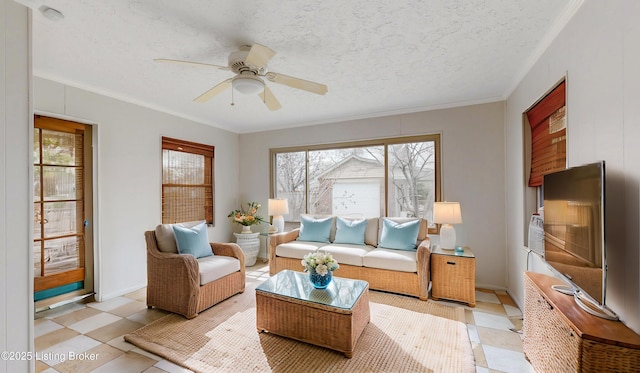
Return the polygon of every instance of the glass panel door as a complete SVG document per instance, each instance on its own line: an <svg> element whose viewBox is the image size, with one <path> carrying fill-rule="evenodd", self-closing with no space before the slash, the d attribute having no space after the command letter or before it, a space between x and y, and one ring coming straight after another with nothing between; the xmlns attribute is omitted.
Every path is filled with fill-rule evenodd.
<svg viewBox="0 0 640 373"><path fill-rule="evenodd" d="M35 299L38 300L84 288L85 274L85 220L85 187L85 130L87 126L76 123L36 116L34 135L34 226L33 239L34 261L34 283Z"/></svg>

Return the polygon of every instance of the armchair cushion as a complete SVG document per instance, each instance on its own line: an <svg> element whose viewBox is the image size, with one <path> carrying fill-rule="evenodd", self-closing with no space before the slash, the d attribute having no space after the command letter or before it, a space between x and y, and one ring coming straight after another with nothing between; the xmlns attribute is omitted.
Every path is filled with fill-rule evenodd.
<svg viewBox="0 0 640 373"><path fill-rule="evenodd" d="M237 258L219 255L203 257L198 259L199 267L199 278L201 286L216 280L240 270L240 262Z"/></svg>
<svg viewBox="0 0 640 373"><path fill-rule="evenodd" d="M213 254L211 247L209 243L206 224L203 222L191 228L188 228L177 225L172 226L174 232L179 254L190 254L197 258L212 256Z"/></svg>

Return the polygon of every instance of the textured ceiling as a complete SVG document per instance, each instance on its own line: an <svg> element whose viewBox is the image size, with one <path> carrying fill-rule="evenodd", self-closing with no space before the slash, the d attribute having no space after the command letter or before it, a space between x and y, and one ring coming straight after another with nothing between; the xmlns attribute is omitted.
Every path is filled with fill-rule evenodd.
<svg viewBox="0 0 640 373"><path fill-rule="evenodd" d="M244 0L138 0L18 0L33 9L34 75L39 76L157 109L221 128L240 133L494 101L504 99L554 35L582 2L577 0L365 0L349 1L335 0L313 1L290 0L272 1ZM153 58L168 58L226 65L228 55L240 46L254 43L265 45L278 52L269 63L269 70L326 84L329 92L323 96L272 83L267 83L284 108L270 112L257 96L234 95L235 106L231 106L231 89L204 103L194 103L193 99L218 83L233 76L231 72L210 68L153 62ZM43 4L63 12L64 18L58 21L47 19L37 10Z"/></svg>

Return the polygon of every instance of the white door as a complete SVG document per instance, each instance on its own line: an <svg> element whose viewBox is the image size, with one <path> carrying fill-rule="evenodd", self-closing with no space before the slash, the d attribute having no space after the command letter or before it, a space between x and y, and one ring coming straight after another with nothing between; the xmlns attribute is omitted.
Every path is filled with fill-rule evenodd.
<svg viewBox="0 0 640 373"><path fill-rule="evenodd" d="M332 200L332 214L342 216L367 217L376 217L380 216L380 184L378 180L348 181L339 180L333 185Z"/></svg>

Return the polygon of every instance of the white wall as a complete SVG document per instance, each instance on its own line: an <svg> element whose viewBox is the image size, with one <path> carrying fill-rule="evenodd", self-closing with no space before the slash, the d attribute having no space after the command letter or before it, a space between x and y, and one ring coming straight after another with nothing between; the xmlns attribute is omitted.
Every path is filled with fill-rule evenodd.
<svg viewBox="0 0 640 373"><path fill-rule="evenodd" d="M456 108L343 122L290 129L240 135L240 159L242 166L240 175L241 195L242 202L256 200L266 207L269 196L269 149L310 144L323 144L368 139L438 133L442 133L443 197L451 201L461 201L463 224L455 226L459 244L468 245L477 256L477 286L506 289L506 279L504 149L504 102Z"/></svg>
<svg viewBox="0 0 640 373"><path fill-rule="evenodd" d="M31 189L25 186L31 185L30 172L32 165L30 155L32 132L31 108L29 99L30 93L30 16L26 8L9 0L1 0L0 5L0 260L0 351L33 351L33 292L32 265L30 251L32 246L31 241ZM7 361L3 359L0 362L0 372L22 372L33 370L33 362L25 361Z"/></svg>
<svg viewBox="0 0 640 373"><path fill-rule="evenodd" d="M238 135L222 130L69 86L39 78L34 78L34 109L38 112L45 112L96 124L94 143L96 202L97 219L94 223L96 234L96 290L98 299L103 300L146 286L146 254L143 233L161 223L161 137L166 136L215 145L215 226L209 229L210 240L228 242L232 240L230 221L225 216L236 205L238 185Z"/></svg>
<svg viewBox="0 0 640 373"><path fill-rule="evenodd" d="M53 113L56 117L73 118L96 125L94 148L96 170L96 266L100 269L96 291L99 299L106 299L146 285L146 262L143 232L161 221L161 139L163 135L212 144L216 147L215 176L216 200L215 227L209 229L210 239L217 241L231 241L231 227L226 215L236 205L239 175L238 166L238 135L68 86L36 78L31 91L30 13L28 9L10 0L0 0L0 189L0 351L34 352L33 276L31 246L32 220L32 180L30 176L32 165L33 111ZM0 372L34 371L33 361L10 361L0 360ZM35 94L33 107L28 98Z"/></svg>
<svg viewBox="0 0 640 373"><path fill-rule="evenodd" d="M640 2L619 0L606 2L585 0L584 4L539 60L528 73L508 99L506 119L507 193L507 242L509 254L509 291L519 305L523 305L522 273L526 270L526 257L523 248L526 212L523 207L525 193L522 154L522 113L563 76L567 74L567 159L570 167L605 159L607 176L606 211L606 240L608 267L607 303L635 332L640 332L640 211L639 203L640 159L640 89L640 48ZM534 257L529 269L546 273L544 265Z"/></svg>

